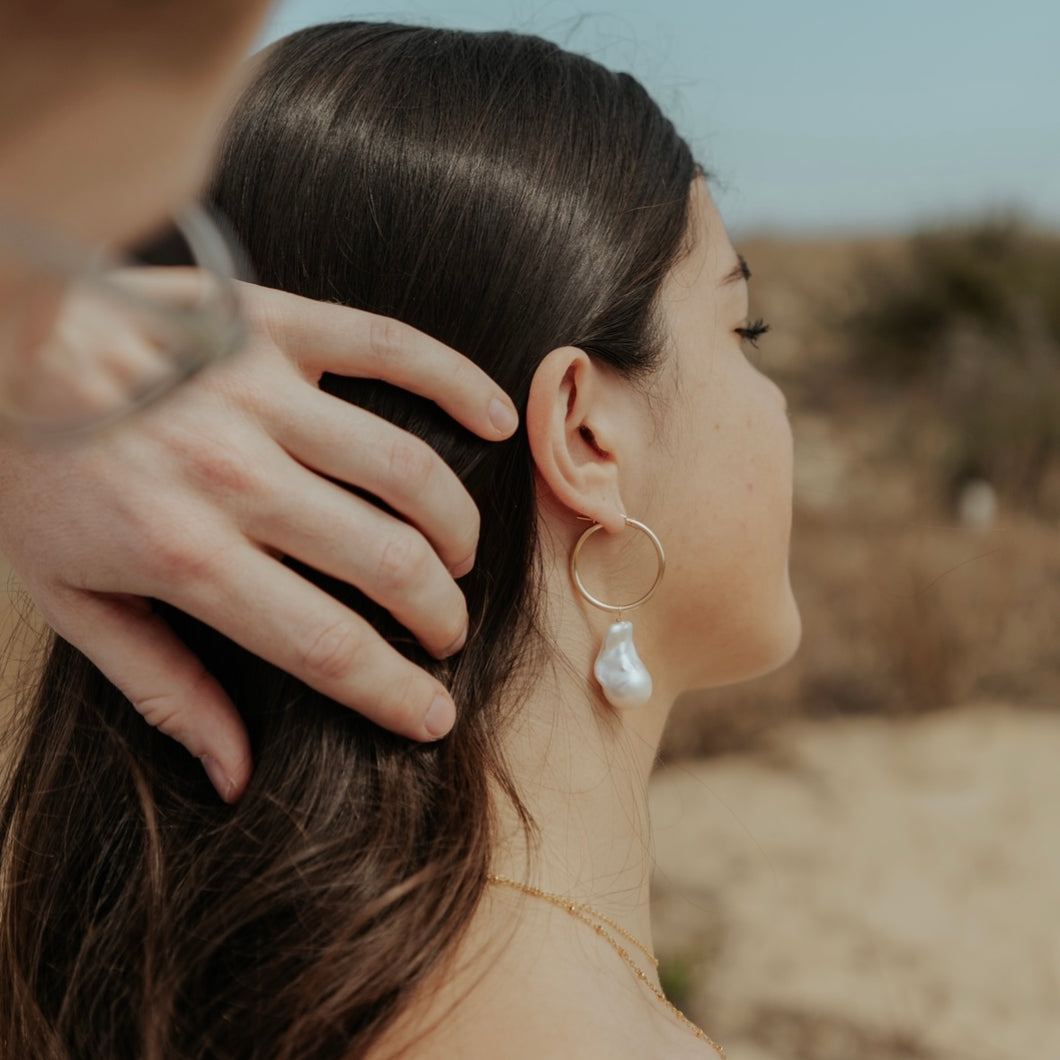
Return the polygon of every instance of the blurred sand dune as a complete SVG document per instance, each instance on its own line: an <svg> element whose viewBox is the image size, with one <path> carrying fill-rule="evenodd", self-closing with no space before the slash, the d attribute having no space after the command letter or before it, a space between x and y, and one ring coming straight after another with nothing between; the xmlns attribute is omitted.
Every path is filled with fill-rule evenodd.
<svg viewBox="0 0 1060 1060"><path fill-rule="evenodd" d="M656 776L651 793L657 856L656 943L661 953L682 962L706 956L688 1001L692 1016L725 1045L731 1060L860 1060L1012 1058L1058 1060L1060 1050L1060 715L986 703L910 719L868 718L792 722L778 729L761 751L666 767Z"/></svg>

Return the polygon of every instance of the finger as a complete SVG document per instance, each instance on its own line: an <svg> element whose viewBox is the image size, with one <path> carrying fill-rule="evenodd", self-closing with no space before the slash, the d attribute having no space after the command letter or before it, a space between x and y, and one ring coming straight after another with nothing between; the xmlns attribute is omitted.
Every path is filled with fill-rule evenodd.
<svg viewBox="0 0 1060 1060"><path fill-rule="evenodd" d="M158 615L151 613L148 602L137 598L77 592L61 619L60 634L72 642L98 667L102 674L124 694L148 723L175 739L201 761L220 796L227 802L238 800L250 779L252 762L248 738L240 716L218 683Z"/></svg>
<svg viewBox="0 0 1060 1060"><path fill-rule="evenodd" d="M248 534L268 547L352 585L384 607L436 657L442 658L460 649L468 626L465 597L429 543L415 528L292 462L289 468L278 469L277 494L284 506L259 515L247 528Z"/></svg>
<svg viewBox="0 0 1060 1060"><path fill-rule="evenodd" d="M479 519L477 507L455 473L429 445L385 420L308 386L303 394L290 396L283 419L274 429L274 438L300 463L329 478L354 485L376 496L418 528L435 549L445 566L459 578L471 568L478 539Z"/></svg>
<svg viewBox="0 0 1060 1060"><path fill-rule="evenodd" d="M403 657L361 617L263 551L245 547L226 556L225 577L205 579L183 599L172 599L174 604L311 687L394 732L419 740L433 740L448 733L455 719L455 705L445 688L427 673Z"/></svg>
<svg viewBox="0 0 1060 1060"><path fill-rule="evenodd" d="M243 283L239 284L245 312L251 320L266 328L271 336L314 382L325 372L354 377L384 380L435 402L461 424L489 441L509 437L518 426L518 415L509 397L475 364L446 345L402 322L336 304L317 302L295 295Z"/></svg>

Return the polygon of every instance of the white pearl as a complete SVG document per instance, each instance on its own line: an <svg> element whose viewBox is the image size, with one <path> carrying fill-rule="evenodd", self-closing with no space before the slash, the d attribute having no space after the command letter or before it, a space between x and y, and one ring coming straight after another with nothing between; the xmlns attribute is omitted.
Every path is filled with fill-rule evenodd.
<svg viewBox="0 0 1060 1060"><path fill-rule="evenodd" d="M632 639L632 622L624 621L612 624L594 664L594 673L608 701L617 708L634 708L643 706L649 701L653 689L651 676L638 655Z"/></svg>

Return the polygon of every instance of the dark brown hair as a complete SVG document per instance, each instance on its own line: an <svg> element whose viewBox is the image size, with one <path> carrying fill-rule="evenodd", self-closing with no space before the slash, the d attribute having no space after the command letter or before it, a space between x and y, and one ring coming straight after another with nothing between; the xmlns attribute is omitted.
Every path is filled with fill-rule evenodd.
<svg viewBox="0 0 1060 1060"><path fill-rule="evenodd" d="M501 755L501 700L512 704L543 650L535 629L535 486L526 432L501 445L479 441L424 401L380 383L325 377L322 385L426 438L453 466L482 510L477 567L463 581L472 626L467 648L453 661L436 663L382 610L349 588L308 569L301 572L368 616L402 651L447 682L460 715L449 738L424 747L390 735L178 613L164 612L230 693L249 726L256 762L254 779L238 806L222 806L183 749L149 728L83 656L57 640L26 716L25 736L0 817L0 1048L10 1057L360 1057L454 950L482 894L491 846L490 783L518 798ZM572 343L633 381L649 379L664 343L653 312L661 281L685 248L690 185L697 171L687 147L637 82L533 37L337 23L297 32L273 50L240 104L226 136L211 196L246 244L262 284L401 318L463 351L495 377L523 411L533 373L548 350Z"/></svg>

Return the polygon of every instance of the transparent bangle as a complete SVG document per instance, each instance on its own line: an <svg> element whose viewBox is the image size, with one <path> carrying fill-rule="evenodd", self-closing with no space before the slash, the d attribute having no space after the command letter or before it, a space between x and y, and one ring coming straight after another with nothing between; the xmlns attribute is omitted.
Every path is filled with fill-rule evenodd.
<svg viewBox="0 0 1060 1060"><path fill-rule="evenodd" d="M36 441L84 436L156 400L206 366L238 350L247 336L240 310L237 280L251 278L244 254L231 236L201 207L194 204L177 213L165 235L135 252L116 254L104 246L88 251L0 212L0 427Z"/></svg>

